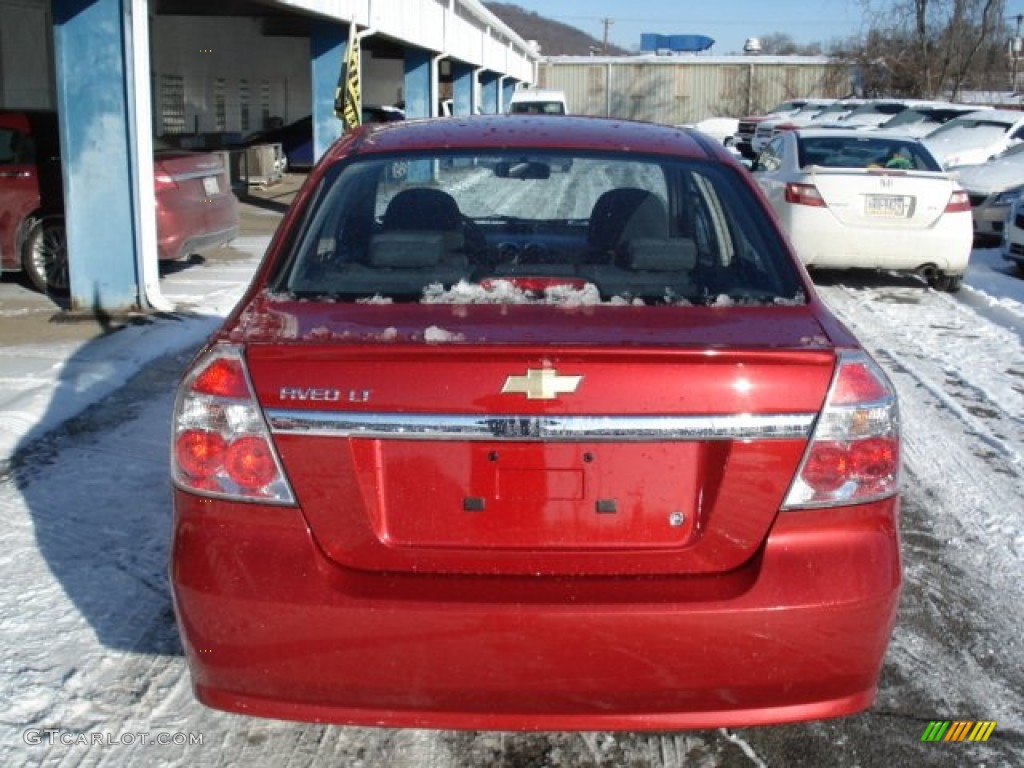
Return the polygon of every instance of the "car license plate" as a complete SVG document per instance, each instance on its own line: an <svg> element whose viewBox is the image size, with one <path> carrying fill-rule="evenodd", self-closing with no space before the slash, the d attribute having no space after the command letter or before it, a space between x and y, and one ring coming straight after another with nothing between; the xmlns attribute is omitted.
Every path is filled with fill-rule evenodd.
<svg viewBox="0 0 1024 768"><path fill-rule="evenodd" d="M907 197L896 195L866 195L865 212L867 216L886 217L907 217L909 208Z"/></svg>
<svg viewBox="0 0 1024 768"><path fill-rule="evenodd" d="M213 196L219 194L219 184L217 176L209 176L202 179L203 186L205 194L209 196Z"/></svg>

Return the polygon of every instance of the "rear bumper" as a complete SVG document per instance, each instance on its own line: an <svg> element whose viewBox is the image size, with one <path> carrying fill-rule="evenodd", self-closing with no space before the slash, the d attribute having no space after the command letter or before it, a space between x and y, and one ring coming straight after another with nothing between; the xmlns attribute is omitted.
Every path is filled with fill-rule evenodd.
<svg viewBox="0 0 1024 768"><path fill-rule="evenodd" d="M945 274L961 275L966 272L972 248L974 232L964 213L961 219L950 218L936 226L915 230L848 228L839 223L828 210L791 205L784 216L785 228L801 261L808 266L843 269L850 268L883 269L912 271L932 264Z"/></svg>
<svg viewBox="0 0 1024 768"><path fill-rule="evenodd" d="M237 237L239 226L239 205L233 195L226 195L207 203L190 201L171 206L164 199L158 208L157 215L158 251L160 260L176 260L201 250L224 245Z"/></svg>
<svg viewBox="0 0 1024 768"><path fill-rule="evenodd" d="M900 588L896 500L837 510L793 512L781 515L762 553L740 571L718 577L571 579L369 574L340 567L325 559L297 509L205 501L176 489L171 572L177 615L197 697L211 707L274 718L386 726L546 730L734 727L841 716L870 706L894 621Z"/></svg>

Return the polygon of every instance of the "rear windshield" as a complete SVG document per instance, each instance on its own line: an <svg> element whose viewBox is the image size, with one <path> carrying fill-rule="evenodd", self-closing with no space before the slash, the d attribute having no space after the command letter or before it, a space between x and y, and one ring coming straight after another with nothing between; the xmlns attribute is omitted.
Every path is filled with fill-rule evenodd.
<svg viewBox="0 0 1024 768"><path fill-rule="evenodd" d="M802 168L812 166L839 168L882 168L942 172L940 165L925 147L917 142L867 137L802 137L799 146L799 163Z"/></svg>
<svg viewBox="0 0 1024 768"><path fill-rule="evenodd" d="M399 157L356 157L329 170L303 215L304 220L270 283L271 292L290 297L362 302L523 303L573 301L607 305L762 303L804 302L802 286L792 259L739 170L723 164L666 158L509 152L445 153Z"/></svg>
<svg viewBox="0 0 1024 768"><path fill-rule="evenodd" d="M509 105L509 114L538 114L557 115L566 114L565 105L559 101L545 101L536 100L532 101L514 101Z"/></svg>

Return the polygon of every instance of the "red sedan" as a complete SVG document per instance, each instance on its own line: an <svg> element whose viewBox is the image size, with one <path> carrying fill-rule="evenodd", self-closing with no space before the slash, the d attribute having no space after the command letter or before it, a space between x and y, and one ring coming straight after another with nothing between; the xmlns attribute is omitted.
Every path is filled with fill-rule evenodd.
<svg viewBox="0 0 1024 768"><path fill-rule="evenodd" d="M61 295L69 291L68 251L65 229L57 113L45 111L0 111L0 270L24 272L39 290ZM239 222L238 201L232 193L228 171L221 155L164 148L154 153L155 207L159 259L176 260L206 248L222 245L237 237Z"/></svg>
<svg viewBox="0 0 1024 768"><path fill-rule="evenodd" d="M593 118L480 116L365 127L345 136L314 169L275 237L249 292L182 378L173 418L174 523L170 569L177 616L197 697L211 707L267 717L339 723L479 729L661 729L743 726L847 715L872 704L902 585L898 527L899 428L896 398L884 373L820 301L747 172L715 143L687 129Z"/></svg>

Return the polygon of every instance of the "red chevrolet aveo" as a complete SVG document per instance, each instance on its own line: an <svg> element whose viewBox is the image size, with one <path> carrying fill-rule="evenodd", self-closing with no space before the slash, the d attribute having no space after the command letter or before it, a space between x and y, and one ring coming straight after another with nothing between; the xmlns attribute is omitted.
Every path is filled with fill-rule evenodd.
<svg viewBox="0 0 1024 768"><path fill-rule="evenodd" d="M267 717L351 724L482 729L662 729L752 725L841 716L871 705L902 587L898 526L899 426L895 393L880 368L821 303L744 168L697 132L589 117L481 117L374 125L346 135L317 165L282 223L246 296L182 378L173 416L174 521L171 572L177 616L197 697L211 707Z"/></svg>

